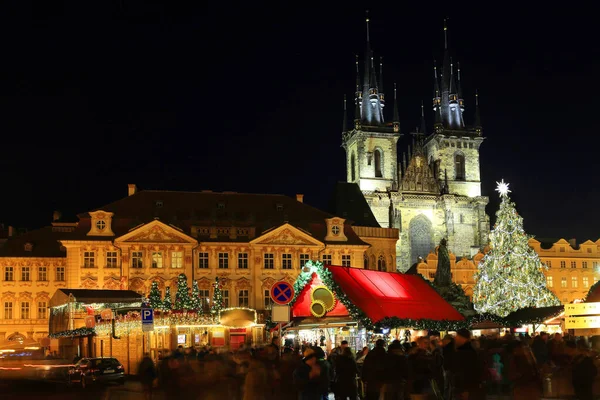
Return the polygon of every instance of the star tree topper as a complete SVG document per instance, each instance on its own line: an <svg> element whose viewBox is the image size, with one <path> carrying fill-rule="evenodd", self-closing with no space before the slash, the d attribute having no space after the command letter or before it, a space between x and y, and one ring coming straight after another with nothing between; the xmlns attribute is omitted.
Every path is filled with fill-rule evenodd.
<svg viewBox="0 0 600 400"><path fill-rule="evenodd" d="M511 190L509 190L509 183L505 183L503 179L502 178L501 182L495 182L497 183L497 187L495 190L500 193L500 197L507 197Z"/></svg>

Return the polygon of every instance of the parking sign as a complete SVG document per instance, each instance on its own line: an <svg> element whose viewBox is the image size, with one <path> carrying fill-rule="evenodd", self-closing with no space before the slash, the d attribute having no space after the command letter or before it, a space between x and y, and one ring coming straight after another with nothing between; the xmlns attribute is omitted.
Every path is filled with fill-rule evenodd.
<svg viewBox="0 0 600 400"><path fill-rule="evenodd" d="M145 332L153 331L154 329L153 314L153 309L151 308L142 308L141 311L142 331Z"/></svg>

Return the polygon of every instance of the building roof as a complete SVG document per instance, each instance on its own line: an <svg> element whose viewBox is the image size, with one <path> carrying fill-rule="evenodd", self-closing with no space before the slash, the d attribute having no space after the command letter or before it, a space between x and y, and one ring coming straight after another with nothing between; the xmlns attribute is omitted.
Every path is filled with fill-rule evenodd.
<svg viewBox="0 0 600 400"><path fill-rule="evenodd" d="M360 309L375 323L387 317L395 317L401 319L424 320L438 320L461 321L465 318L438 294L425 280L418 276L338 266L325 266L332 273L332 279L337 283L348 299ZM293 315L297 317L310 316L310 288L305 288L294 305L294 311ZM327 316L340 316L344 313L339 304ZM315 284L314 279L308 287Z"/></svg>
<svg viewBox="0 0 600 400"><path fill-rule="evenodd" d="M69 234L68 233L59 231L50 226L28 232L23 235L9 238L0 249L0 257L66 257L66 251L62 250L59 240ZM32 246L25 246L29 243Z"/></svg>
<svg viewBox="0 0 600 400"><path fill-rule="evenodd" d="M149 190L139 192L94 210L100 210L113 213L112 229L116 237L122 236L134 228L157 219L164 223L180 228L187 234L191 236L191 226L214 227L256 228L254 238L259 237L263 232L282 225L286 222L309 233L316 239L326 243L325 238L327 231L325 219L335 216L287 196L274 194L253 194L229 192L199 192L159 191ZM86 236L90 229L91 219L88 212L79 214L80 221L74 232L65 238L73 240L111 240L112 237ZM248 237L230 238L226 236L214 238L197 236L199 241L208 242L248 242ZM366 245L347 224L345 232L348 239L347 244Z"/></svg>
<svg viewBox="0 0 600 400"><path fill-rule="evenodd" d="M334 193L332 198L331 211L340 217L350 220L357 226L376 227L380 227L357 183L338 182L335 187Z"/></svg>
<svg viewBox="0 0 600 400"><path fill-rule="evenodd" d="M76 302L88 304L97 303L134 303L141 302L143 296L136 292L128 290L112 290L90 289L77 289L61 288L63 289L58 289L52 297L50 303L50 307L55 307L67 304L70 293L74 296Z"/></svg>

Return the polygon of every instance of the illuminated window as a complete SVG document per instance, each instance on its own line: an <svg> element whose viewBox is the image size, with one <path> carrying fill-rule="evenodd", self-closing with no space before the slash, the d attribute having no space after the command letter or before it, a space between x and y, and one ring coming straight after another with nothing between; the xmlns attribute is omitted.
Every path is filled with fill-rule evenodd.
<svg viewBox="0 0 600 400"><path fill-rule="evenodd" d="M199 252L198 255L198 268L204 269L208 269L209 267L209 253L207 252Z"/></svg>
<svg viewBox="0 0 600 400"><path fill-rule="evenodd" d="M292 255L289 253L286 253L282 254L282 269L292 269Z"/></svg>
<svg viewBox="0 0 600 400"><path fill-rule="evenodd" d="M575 261L571 261L570 266L571 264L571 268L576 268L576 263Z"/></svg>
<svg viewBox="0 0 600 400"><path fill-rule="evenodd" d="M270 310L272 307L273 302L271 297L270 294L270 290L264 290L264 309L266 310Z"/></svg>
<svg viewBox="0 0 600 400"><path fill-rule="evenodd" d="M300 268L303 268L305 265L309 260L309 254L303 253L304 254L300 254L299 258L300 262Z"/></svg>
<svg viewBox="0 0 600 400"><path fill-rule="evenodd" d="M463 155L461 154L456 154L455 157L455 180L465 180L465 159Z"/></svg>
<svg viewBox="0 0 600 400"><path fill-rule="evenodd" d="M248 253L238 253L238 268L241 269L248 269Z"/></svg>
<svg viewBox="0 0 600 400"><path fill-rule="evenodd" d="M566 261L560 261L560 268L566 268Z"/></svg>
<svg viewBox="0 0 600 400"><path fill-rule="evenodd" d="M330 254L323 254L322 257L322 261L324 265L331 265L332 263L332 255Z"/></svg>
<svg viewBox="0 0 600 400"><path fill-rule="evenodd" d="M384 258L383 255L380 255L377 261L377 265L378 271L386 271L386 263Z"/></svg>
<svg viewBox="0 0 600 400"><path fill-rule="evenodd" d="M226 289L221 291L222 295L223 307L225 308L229 308L229 290Z"/></svg>
<svg viewBox="0 0 600 400"><path fill-rule="evenodd" d="M588 268L588 262L586 261L582 261L582 268Z"/></svg>
<svg viewBox="0 0 600 400"><path fill-rule="evenodd" d="M13 319L13 303L9 301L8 301L4 303L4 319L9 319L7 320Z"/></svg>
<svg viewBox="0 0 600 400"><path fill-rule="evenodd" d="M152 255L152 268L163 268L163 256L162 252L153 252Z"/></svg>
<svg viewBox="0 0 600 400"><path fill-rule="evenodd" d="M346 267L350 267L351 265L351 256L349 255L342 255L342 266Z"/></svg>
<svg viewBox="0 0 600 400"><path fill-rule="evenodd" d="M228 269L228 253L224 252L220 252L222 253L218 253L218 268L221 269Z"/></svg>
<svg viewBox="0 0 600 400"><path fill-rule="evenodd" d="M30 319L30 306L29 302L21 302L21 315L20 313L21 319Z"/></svg>
<svg viewBox="0 0 600 400"><path fill-rule="evenodd" d="M179 251L174 251L172 252L171 253L171 267L174 268L183 268L183 252Z"/></svg>
<svg viewBox="0 0 600 400"><path fill-rule="evenodd" d="M56 267L56 281L65 281L65 267L59 266L61 267Z"/></svg>
<svg viewBox="0 0 600 400"><path fill-rule="evenodd" d="M38 302L38 313L37 318L40 319L47 319L48 317L47 310L48 312L47 302L43 301L39 301L41 302Z"/></svg>
<svg viewBox="0 0 600 400"><path fill-rule="evenodd" d="M382 177L382 154L381 150L377 149L374 151L375 171L375 177Z"/></svg>
<svg viewBox="0 0 600 400"><path fill-rule="evenodd" d="M562 277L561 280L561 288L567 288L567 279L566 277Z"/></svg>
<svg viewBox="0 0 600 400"><path fill-rule="evenodd" d="M96 253L87 251L85 252L84 253L84 257L83 261L84 261L83 267L86 268L94 268L95 266L95 254Z"/></svg>
<svg viewBox="0 0 600 400"><path fill-rule="evenodd" d="M132 268L143 268L143 255L142 251L133 251L132 253L131 264Z"/></svg>
<svg viewBox="0 0 600 400"><path fill-rule="evenodd" d="M553 277L551 276L547 276L546 279L547 283L547 287L553 287Z"/></svg>
<svg viewBox="0 0 600 400"><path fill-rule="evenodd" d="M573 276L571 279L572 283L572 288L577 288L578 286L578 281L577 277Z"/></svg>
<svg viewBox="0 0 600 400"><path fill-rule="evenodd" d="M7 281L13 281L14 279L14 267L10 266L6 266L5 269L4 280Z"/></svg>
<svg viewBox="0 0 600 400"><path fill-rule="evenodd" d="M600 267L599 266L599 262L594 261L593 263L593 267L596 268Z"/></svg>
<svg viewBox="0 0 600 400"><path fill-rule="evenodd" d="M206 312L210 309L210 302L211 300L210 295L210 291L207 289L200 289L198 293L199 293L198 296L202 305L202 310Z"/></svg>
<svg viewBox="0 0 600 400"><path fill-rule="evenodd" d="M589 278L586 276L582 278L583 282L583 286L584 288L588 288L589 286Z"/></svg>
<svg viewBox="0 0 600 400"><path fill-rule="evenodd" d="M274 254L272 253L265 253L264 256L264 269L274 269Z"/></svg>
<svg viewBox="0 0 600 400"><path fill-rule="evenodd" d="M106 254L106 267L109 268L117 268L117 252L115 251L108 251Z"/></svg>
<svg viewBox="0 0 600 400"><path fill-rule="evenodd" d="M21 281L30 281L30 267L22 267L21 272Z"/></svg>
<svg viewBox="0 0 600 400"><path fill-rule="evenodd" d="M238 295L238 306L241 307L249 307L249 290L245 289L241 290L239 290Z"/></svg>
<svg viewBox="0 0 600 400"><path fill-rule="evenodd" d="M47 267L43 266L39 266L41 267L38 267L38 281L46 281L48 280L47 271Z"/></svg>

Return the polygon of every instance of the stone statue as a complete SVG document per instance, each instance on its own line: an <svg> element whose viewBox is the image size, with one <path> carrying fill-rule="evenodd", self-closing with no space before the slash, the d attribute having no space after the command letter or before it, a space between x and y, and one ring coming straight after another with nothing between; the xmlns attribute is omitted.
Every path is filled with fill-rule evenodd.
<svg viewBox="0 0 600 400"><path fill-rule="evenodd" d="M446 246L447 242L444 237L440 242L438 249L438 262L434 282L435 287L443 287L448 286L452 282L451 277L450 263L450 259L448 250Z"/></svg>

